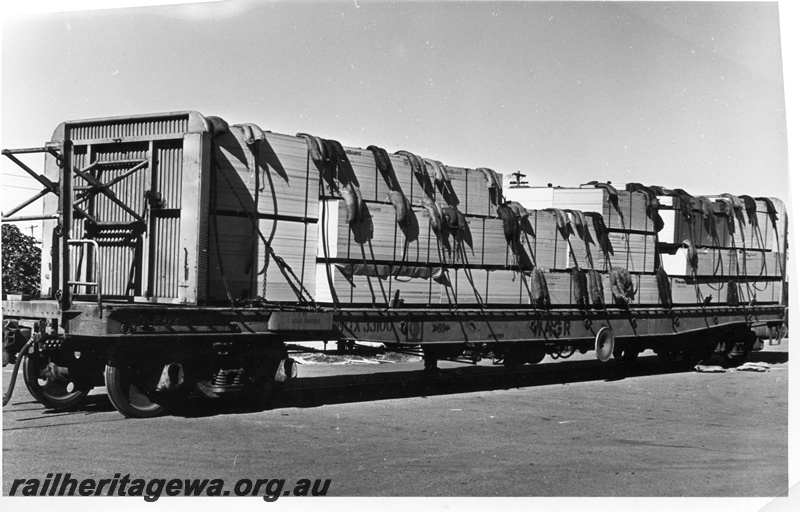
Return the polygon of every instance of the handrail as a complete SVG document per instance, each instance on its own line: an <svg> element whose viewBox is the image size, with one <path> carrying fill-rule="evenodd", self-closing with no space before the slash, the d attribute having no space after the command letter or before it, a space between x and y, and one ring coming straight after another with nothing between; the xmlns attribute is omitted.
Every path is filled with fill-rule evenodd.
<svg viewBox="0 0 800 512"><path fill-rule="evenodd" d="M94 248L94 270L96 277L96 281L86 281L68 280L67 285L86 286L95 286L96 288L97 302L102 312L101 289L101 277L102 275L99 269L99 245L96 240L86 239L70 239L67 244L74 245L92 245ZM88 278L88 269L87 271L87 280Z"/></svg>

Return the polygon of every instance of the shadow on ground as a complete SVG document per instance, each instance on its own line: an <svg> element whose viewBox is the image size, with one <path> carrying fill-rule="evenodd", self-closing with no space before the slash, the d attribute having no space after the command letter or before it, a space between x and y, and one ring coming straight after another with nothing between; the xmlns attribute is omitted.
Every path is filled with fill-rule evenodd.
<svg viewBox="0 0 800 512"><path fill-rule="evenodd" d="M233 401L211 400L199 400L173 411L175 415L193 417L253 412L273 409L316 407L335 404L442 395L596 381L613 381L658 375L691 372L684 362L663 363L655 356L639 357L635 364L601 363L595 360L570 362L566 361L554 364L529 365L513 370L498 366L466 366L441 369L434 373L427 373L420 370L401 370L355 375L341 375L318 377L302 377L266 401L262 402L238 399ZM788 362L788 352L762 352L750 354L749 361L778 364ZM716 356L707 363L717 364Z"/></svg>

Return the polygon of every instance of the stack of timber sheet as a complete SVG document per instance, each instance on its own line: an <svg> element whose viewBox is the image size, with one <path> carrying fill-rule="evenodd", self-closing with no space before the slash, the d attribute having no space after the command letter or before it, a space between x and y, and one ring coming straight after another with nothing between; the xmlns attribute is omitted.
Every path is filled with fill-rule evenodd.
<svg viewBox="0 0 800 512"><path fill-rule="evenodd" d="M680 247L672 254L662 252L661 257L666 271L672 277L673 289L673 302L677 304L696 304L705 301L709 304L729 304L729 287L735 288L738 303L773 303L782 301L786 259L783 244L785 233L785 207L782 202L776 199L771 200L778 213L777 220L774 224L767 211L767 201L756 200L756 213L753 220L743 211L744 222L736 218L731 223L725 214L719 197L710 197L713 212L710 218L704 218L700 211L692 211L694 223L685 218L679 210L679 199L670 197L661 199L662 205L666 204L671 210L662 210L662 214L671 213L674 218L674 229L665 231L666 243L679 244L687 240L694 241L698 267L694 273L687 259L688 248ZM693 276L698 276L696 285Z"/></svg>
<svg viewBox="0 0 800 512"><path fill-rule="evenodd" d="M319 244L316 256L321 259L328 258L333 261L355 261L360 263L364 261L397 262L407 264L425 264L429 262L431 249L430 244L431 235L428 216L422 209L412 208L409 227L405 233L397 224L395 208L390 204L380 203L366 203L366 214L361 220L352 224L348 223L344 200L334 199L320 201Z"/></svg>
<svg viewBox="0 0 800 512"><path fill-rule="evenodd" d="M659 234L661 242L671 244L680 244L687 240L691 240L696 246L705 247L727 247L730 243L730 234L726 217L723 213L723 208L720 203L712 202L712 213L708 218L704 218L701 211L693 211L693 222L691 222L682 215L679 206L679 198L665 196L658 199L662 206L660 213L665 221L665 229Z"/></svg>
<svg viewBox="0 0 800 512"><path fill-rule="evenodd" d="M586 232L590 236L582 238L576 227L573 214L569 214L572 221L570 239L556 259L555 269L564 269L576 266L601 270L609 270L613 268L623 268L633 273L651 273L655 270L658 248L658 240L653 222L647 214L647 195L640 191L631 192L624 190L617 190L617 205L612 204L610 192L606 188L585 187L581 188L554 188L553 193L553 206L557 209L601 213L611 247L608 255L603 253L592 222L589 218Z"/></svg>
<svg viewBox="0 0 800 512"><path fill-rule="evenodd" d="M347 159L339 173L344 172L355 177L354 183L359 189L362 197L365 201L388 202L390 189L401 190L414 205L418 205L426 197L457 207L466 215L490 216L496 206L492 204L486 178L482 171L444 165L449 182L436 182L436 171L430 163L426 163L427 174L416 174L408 157L401 154L388 154L394 173L394 179L382 175L378 168L372 151L353 147L344 147ZM322 197L328 198L341 197L338 180L334 179L323 179ZM312 171L319 173L313 164L311 164ZM304 139L295 139L304 145Z"/></svg>
<svg viewBox="0 0 800 512"><path fill-rule="evenodd" d="M577 303L572 284L572 275L568 272L551 272L545 274L552 306L569 306ZM655 306L659 305L659 292L656 276L651 274L631 274L634 289L636 292L630 305ZM614 307L610 276L607 272L602 272L604 299L605 307Z"/></svg>
<svg viewBox="0 0 800 512"><path fill-rule="evenodd" d="M373 152L367 149L343 146L347 159L337 171L342 176L328 176L321 170L316 170L319 174L324 174L320 196L327 199L341 197L340 189L341 181L352 180L359 190L362 198L366 201L377 202L389 202L389 190L400 190L413 203L421 200L425 195L423 188L414 174L410 163L406 157L402 155L387 153L395 177L385 176L379 171ZM431 182L428 189L430 193L435 194L431 176ZM312 162L312 168L317 169Z"/></svg>
<svg viewBox="0 0 800 512"><path fill-rule="evenodd" d="M513 253L509 250L509 246L504 234L503 221L495 218L487 218L483 220L483 256L481 264L493 267L506 267L518 265Z"/></svg>
<svg viewBox="0 0 800 512"><path fill-rule="evenodd" d="M526 304L528 294L522 279L517 272L506 270L495 270L456 268L448 270L448 279L441 284L440 297L440 303L450 303L462 305L485 305L506 304L515 305Z"/></svg>
<svg viewBox="0 0 800 512"><path fill-rule="evenodd" d="M550 299L551 306L565 306L574 305L576 302L573 297L571 281L571 275L567 272L545 272L545 278Z"/></svg>
<svg viewBox="0 0 800 512"><path fill-rule="evenodd" d="M388 290L390 301L394 298L399 290L398 298L406 304L429 304L439 302L439 298L440 284L429 277L410 277L399 274L403 273L398 271L398 275L393 275L387 279L389 288Z"/></svg>
<svg viewBox="0 0 800 512"><path fill-rule="evenodd" d="M236 300L260 297L270 301L293 302L312 299L314 294L316 264L319 173L311 166L305 141L296 137L267 133L264 138L248 146L241 128L234 126L212 139L212 181L208 243L209 271L208 299L213 300ZM284 262L278 265L273 254Z"/></svg>
<svg viewBox="0 0 800 512"><path fill-rule="evenodd" d="M671 278L672 296L672 300L674 305L689 304L698 304L706 300L708 304L719 304L725 302L725 294L726 282L706 282L702 281L694 282L690 280L678 278Z"/></svg>
<svg viewBox="0 0 800 512"><path fill-rule="evenodd" d="M464 218L464 229L455 230L451 229L444 230L441 238L431 231L428 232L429 260L432 264L443 264L484 265L484 219L480 217L470 216ZM430 216L426 209L420 209L421 220L426 226L430 226Z"/></svg>
<svg viewBox="0 0 800 512"><path fill-rule="evenodd" d="M521 245L528 252L533 266L543 269L555 269L559 268L562 253L566 250L567 244L565 240L558 231L557 226L556 213L549 211L529 210L529 216L523 224Z"/></svg>
<svg viewBox="0 0 800 512"><path fill-rule="evenodd" d="M586 187L582 188L553 188L553 208L568 209L601 213L607 228L647 232L654 232L655 228L652 221L646 214L647 197L642 191L630 192L619 189L617 193L619 209L615 208L610 201L609 192L603 188Z"/></svg>
<svg viewBox="0 0 800 512"><path fill-rule="evenodd" d="M483 172L478 170L459 167L445 166L449 183L441 183L437 185L438 192L437 199L447 204L458 207L466 216L492 216L497 205L492 203L490 191L487 185L487 179Z"/></svg>
<svg viewBox="0 0 800 512"><path fill-rule="evenodd" d="M307 300L313 297L316 278L317 227L312 223L295 220L262 218L258 220L257 229L250 218L242 216L227 216L219 215L212 218L209 231L209 297L215 299L227 299L229 294L232 299L236 300L260 297L270 301L289 302L299 301L298 292ZM269 252L258 231L270 245L272 251L285 262L280 266ZM301 291L301 283L306 292Z"/></svg>
<svg viewBox="0 0 800 512"><path fill-rule="evenodd" d="M295 137L266 133L266 140L262 140L251 146L247 145L241 132L234 126L229 131L214 137L212 151L216 169L212 169L212 212L262 214L303 219L315 219L318 209L316 205L319 187L319 174L310 162L305 141Z"/></svg>
<svg viewBox="0 0 800 512"><path fill-rule="evenodd" d="M492 199L487 179L483 171L472 169L466 169L467 199L467 207L466 211L468 215L489 216L494 216L498 205Z"/></svg>
<svg viewBox="0 0 800 512"><path fill-rule="evenodd" d="M263 219L259 222L261 232L266 238L275 254L284 261L280 264L271 256L270 252L260 238L257 239L259 269L269 261L266 272L258 277L259 296L271 301L289 302L298 300L297 293L301 292L306 299L314 298L316 277L317 228L315 224L278 219ZM306 289L301 291L299 283Z"/></svg>
<svg viewBox="0 0 800 512"><path fill-rule="evenodd" d="M579 268L591 268L592 264L596 270L609 270L613 268L623 268L636 273L649 273L654 271L658 248L656 235L651 234L624 232L609 232L608 237L614 253L609 252L607 257L602 251L594 233L591 241L582 239L576 234L570 235L570 247L567 247L564 255L560 260L561 268L567 268L574 267L576 260Z"/></svg>
<svg viewBox="0 0 800 512"><path fill-rule="evenodd" d="M737 232L735 242L739 248L762 249L778 252L783 236L782 227L786 228L781 220L785 214L785 205L780 201L773 199L773 205L777 211L778 215L778 219L774 226L768 212L766 201L760 200L755 200L756 204L756 213L752 222L745 214L745 224L736 223L736 228ZM776 236L776 229L779 231L777 238Z"/></svg>
<svg viewBox="0 0 800 512"><path fill-rule="evenodd" d="M503 221L498 218L486 218L483 222L483 239L484 255L482 264L494 267L529 268L553 269L558 268L566 243L557 230L557 225L555 214L549 211L528 210L528 217L522 222L518 239L509 244L505 236Z"/></svg>
<svg viewBox="0 0 800 512"><path fill-rule="evenodd" d="M662 215L674 219L672 230L665 229L661 235L661 242L679 244L688 239L692 240L696 246L756 249L770 250L774 252L782 252L785 229L785 206L782 201L772 198L771 200L778 214L778 220L774 225L768 213L766 200L755 199L756 207L755 224L744 213L744 224L737 220L730 226L722 205L715 197L710 197L713 212L711 217L705 219L700 211L693 211L694 222L691 222L680 214L679 199L671 197L659 197L663 208Z"/></svg>
<svg viewBox="0 0 800 512"><path fill-rule="evenodd" d="M383 190L379 190L379 186L384 180L378 170L374 156L371 151L352 148L345 148L345 153L355 178L354 184L359 188L362 198L366 201L389 201L386 197L388 192ZM399 183L401 190L405 193L409 193L411 183L407 179L406 183ZM331 188L331 183L326 181L324 190L329 191L339 197L338 192L334 192ZM393 163L401 163L399 158L393 159Z"/></svg>
<svg viewBox="0 0 800 512"><path fill-rule="evenodd" d="M738 271L738 275L745 275L752 278L771 277L779 277L783 275L784 263L783 254L769 251L743 250L731 250L726 251L729 253L729 260L730 274L732 275Z"/></svg>
<svg viewBox="0 0 800 512"><path fill-rule="evenodd" d="M466 214L474 214L469 211L468 189L467 185L468 179L468 170L461 167L445 166L447 177L450 179L448 187L438 187L439 191L438 199L444 203L454 206L458 206L459 210Z"/></svg>

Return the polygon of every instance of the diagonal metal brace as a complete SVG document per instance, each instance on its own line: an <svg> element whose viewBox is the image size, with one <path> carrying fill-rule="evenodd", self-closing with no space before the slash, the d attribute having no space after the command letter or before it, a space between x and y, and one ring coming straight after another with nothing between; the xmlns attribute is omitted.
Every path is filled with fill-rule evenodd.
<svg viewBox="0 0 800 512"><path fill-rule="evenodd" d="M45 187L47 191L58 195L59 191L59 186L44 176L39 174L28 167L25 163L21 161L14 155L12 150L3 150L2 154L6 156L15 163L27 173Z"/></svg>
<svg viewBox="0 0 800 512"><path fill-rule="evenodd" d="M58 184L54 183L45 176L37 173L16 157L13 153L26 153L41 152L47 149L41 148L33 148L21 150L3 150L2 154L6 156L20 167L24 171L39 182L45 188L17 206L3 213L3 220L12 221L11 216L37 200L50 193L59 195L59 189Z"/></svg>
<svg viewBox="0 0 800 512"><path fill-rule="evenodd" d="M90 199L92 196L105 189L110 189L110 187L123 180L140 170L146 168L148 164L147 160L138 161L138 164L124 173L114 178L109 182L98 185L93 185L92 188L83 193L74 204L76 206ZM114 163L115 164L120 162L95 162L82 171L86 172L99 165Z"/></svg>
<svg viewBox="0 0 800 512"><path fill-rule="evenodd" d="M138 221L145 224L145 220L136 212L126 205L118 198L114 192L109 189L100 181L86 171L95 166L97 162L96 162L83 170L73 169L73 172L95 187L103 194Z"/></svg>

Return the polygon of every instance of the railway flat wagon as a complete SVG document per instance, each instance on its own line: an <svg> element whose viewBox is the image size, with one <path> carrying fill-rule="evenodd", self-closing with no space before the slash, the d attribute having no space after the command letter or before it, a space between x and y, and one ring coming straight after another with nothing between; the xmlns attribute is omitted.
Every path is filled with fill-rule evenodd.
<svg viewBox="0 0 800 512"><path fill-rule="evenodd" d="M441 358L474 361L487 356L510 367L592 350L600 360L632 361L646 348L668 361L680 357L692 365L718 350L729 357L750 351L759 339L775 334L783 323L786 306L786 212L779 199L728 195L695 198L682 190L634 184L618 187L602 182L555 189L534 205L504 199L502 176L490 169L456 167L403 150L391 153L378 146L352 147L312 134L283 135L189 111L64 122L43 147L2 151L42 185L41 193L4 213L4 222L39 219L43 224L41 296L25 297L3 290L3 349L35 398L50 408L76 407L93 387L105 385L111 402L124 416L155 416L192 393L215 397L275 392L298 372L290 353L300 341L332 341L342 351L369 341L388 350L419 351L430 371ZM20 159L27 153L44 154L44 172L35 171ZM40 199L44 206L34 214L19 213Z"/></svg>

